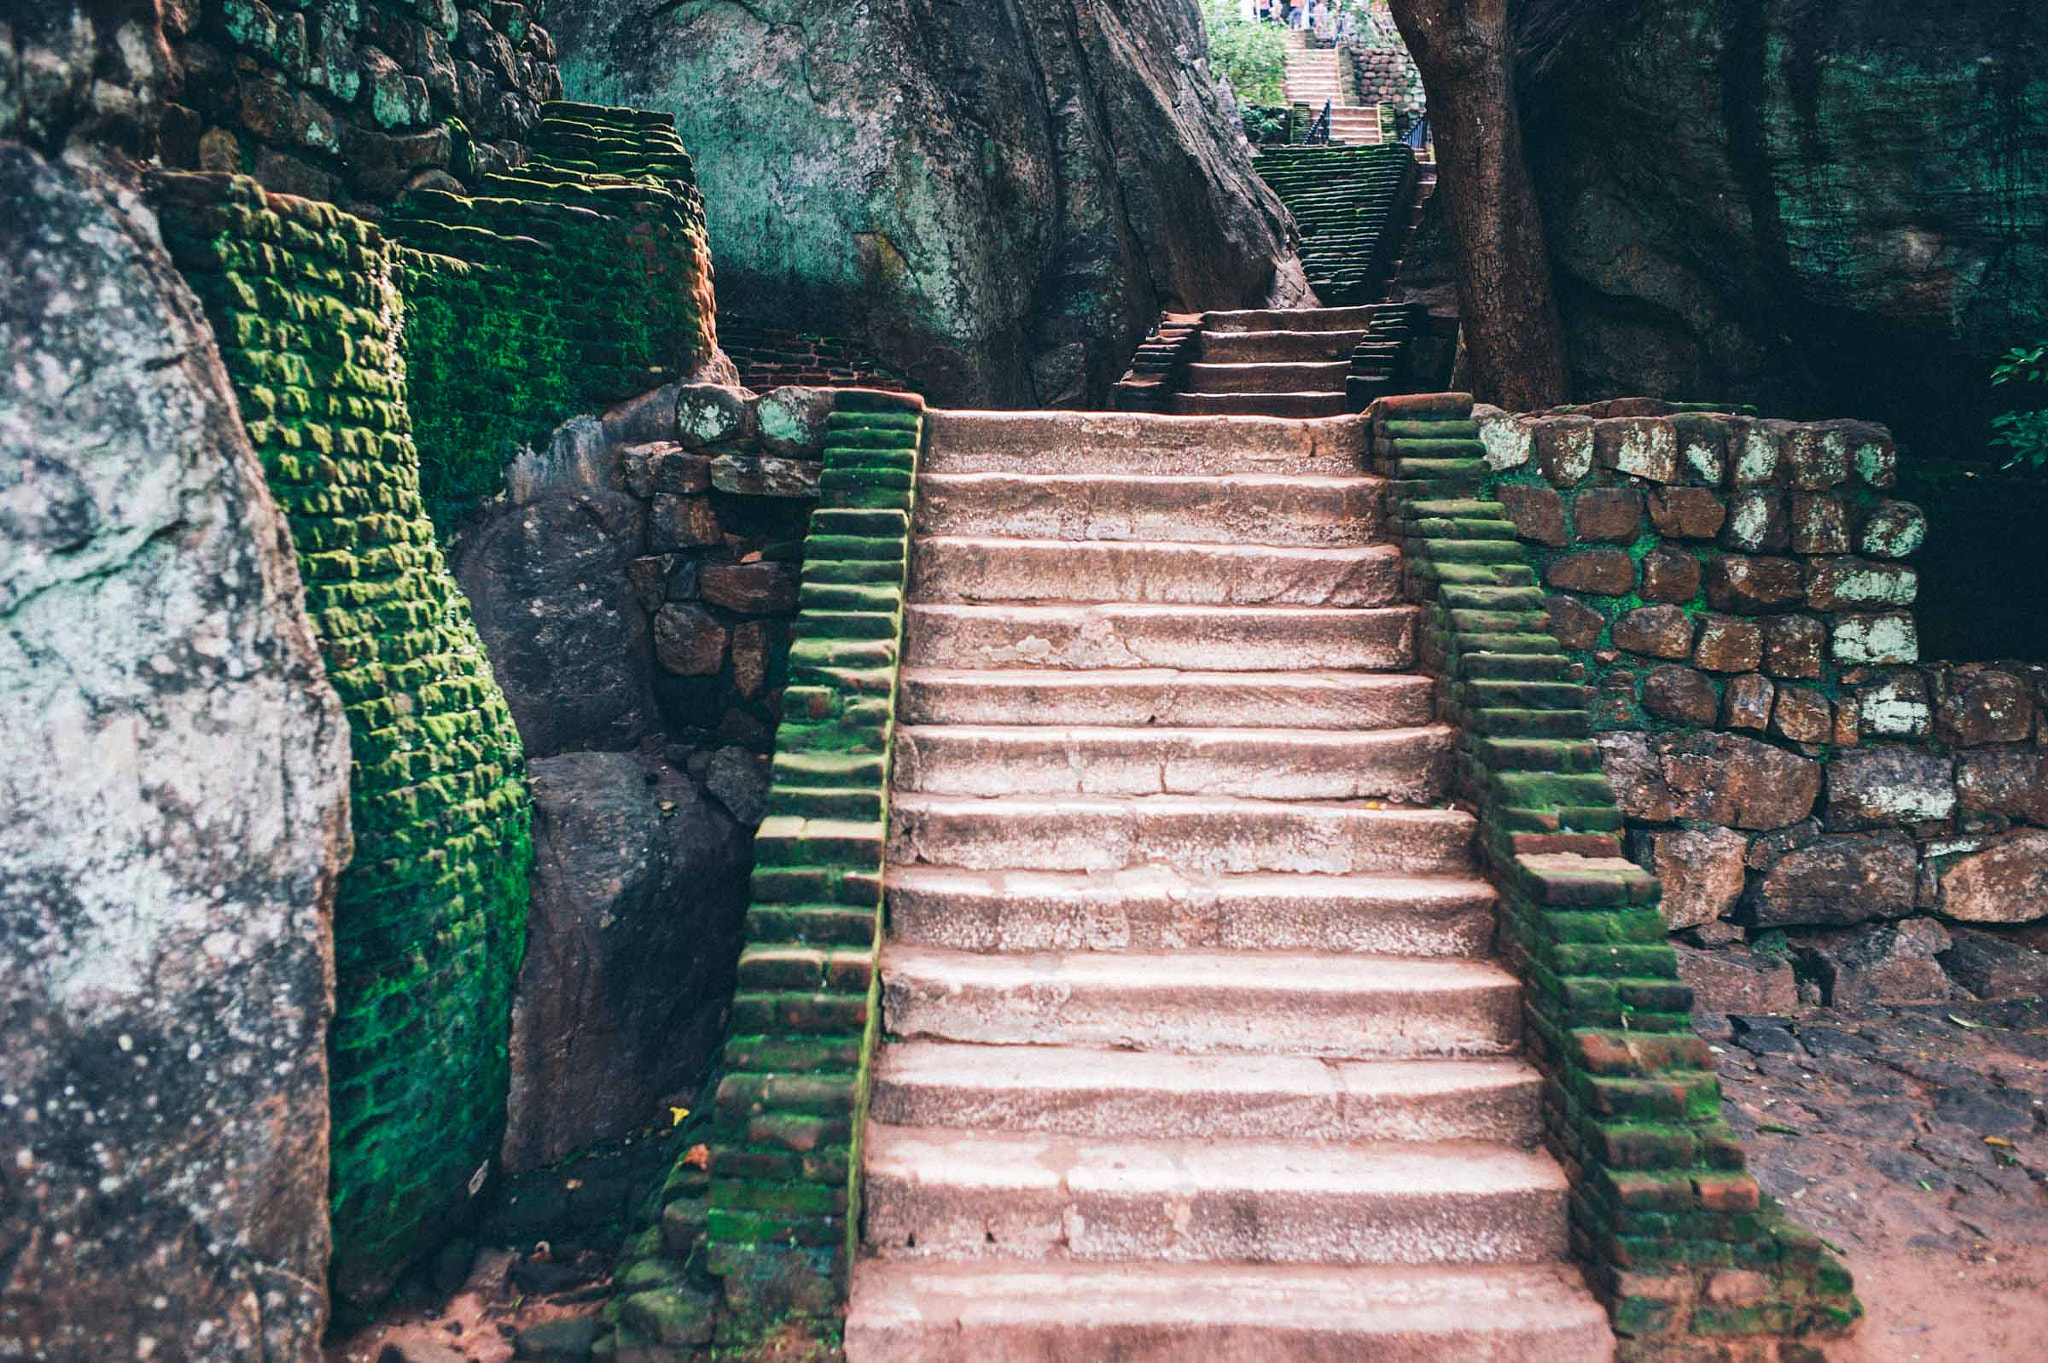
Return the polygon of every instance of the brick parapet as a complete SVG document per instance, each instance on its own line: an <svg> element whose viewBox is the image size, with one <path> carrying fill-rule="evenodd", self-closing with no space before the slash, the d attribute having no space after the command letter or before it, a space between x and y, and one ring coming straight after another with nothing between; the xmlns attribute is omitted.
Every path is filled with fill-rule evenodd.
<svg viewBox="0 0 2048 1363"><path fill-rule="evenodd" d="M1621 856L1623 820L1594 744L1582 667L1552 633L1535 569L1500 501L1468 395L1444 394L1382 399L1371 408L1375 467L1390 479L1408 596L1423 608L1422 661L1439 683L1442 715L1459 730L1457 789L1479 815L1482 860L1502 893L1501 952L1524 981L1529 1053L1545 1074L1546 1142L1571 1179L1572 1249L1608 1305L1626 1360L1797 1360L1819 1356L1804 1341L1842 1332L1861 1314L1846 1270L1759 1189L1723 1119L1709 1051L1691 1029L1691 1000L1663 931L1657 879Z"/></svg>

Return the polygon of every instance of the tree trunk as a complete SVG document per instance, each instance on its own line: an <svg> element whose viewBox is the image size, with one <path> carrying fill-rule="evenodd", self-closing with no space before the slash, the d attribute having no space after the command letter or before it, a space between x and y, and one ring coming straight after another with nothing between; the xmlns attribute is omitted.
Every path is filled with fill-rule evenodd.
<svg viewBox="0 0 2048 1363"><path fill-rule="evenodd" d="M1478 399L1520 412L1556 405L1569 399L1569 373L1562 323L1554 291L1545 236L1521 138L1514 80L1514 33L1509 0L1391 0L1392 13L1422 75L1437 150L1439 178L1436 190L1449 234L1464 336Z"/></svg>

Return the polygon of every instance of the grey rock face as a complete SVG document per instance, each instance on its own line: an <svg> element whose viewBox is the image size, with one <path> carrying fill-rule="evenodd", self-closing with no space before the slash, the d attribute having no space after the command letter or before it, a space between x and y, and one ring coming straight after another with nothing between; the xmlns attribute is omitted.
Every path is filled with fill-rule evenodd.
<svg viewBox="0 0 2048 1363"><path fill-rule="evenodd" d="M325 1044L332 1003L331 908L335 879L348 858L348 728L315 649L286 527L269 496L197 302L173 270L131 186L91 167L47 162L18 143L0 147L0 567L0 1030L0 1144L7 1152L0 1221L0 1352L56 1360L155 1358L314 1361L326 1316L328 1096Z"/></svg>
<svg viewBox="0 0 2048 1363"><path fill-rule="evenodd" d="M740 943L749 865L746 832L678 772L648 780L649 766L636 754L584 752L534 761L534 865L526 954L514 1000L511 1046L512 1072L503 1164L513 1174L551 1164L574 1150L623 1133L647 1121L660 1101L694 1083L720 1041Z"/></svg>
<svg viewBox="0 0 2048 1363"><path fill-rule="evenodd" d="M857 338L934 400L952 405L1072 406L1103 396L1160 310L1289 304L1308 293L1278 200L1255 178L1235 115L1196 61L1207 43L1194 0L1010 0L1003 4L820 0L592 0L550 11L568 98L673 112L705 196L721 299L748 312Z"/></svg>

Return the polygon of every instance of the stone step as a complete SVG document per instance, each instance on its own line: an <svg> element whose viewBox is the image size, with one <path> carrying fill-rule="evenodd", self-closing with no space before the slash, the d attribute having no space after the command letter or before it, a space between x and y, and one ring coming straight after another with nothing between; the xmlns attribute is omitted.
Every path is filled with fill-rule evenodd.
<svg viewBox="0 0 2048 1363"><path fill-rule="evenodd" d="M1566 1246L1564 1174L1549 1156L1481 1143L1334 1145L1290 1142L1080 1141L1061 1136L873 1125L869 1129L865 1157L864 1238L879 1255L892 1258L1335 1264L1489 1264L1538 1262L1562 1257Z"/></svg>
<svg viewBox="0 0 2048 1363"><path fill-rule="evenodd" d="M1349 357L1336 360L1296 362L1194 363L1187 366L1187 391L1214 394L1236 393L1259 394L1285 394L1341 390L1349 371Z"/></svg>
<svg viewBox="0 0 2048 1363"><path fill-rule="evenodd" d="M1204 335L1214 331L1338 331L1368 329L1377 310L1374 305L1339 308L1291 309L1257 309L1210 312L1203 314Z"/></svg>
<svg viewBox="0 0 2048 1363"><path fill-rule="evenodd" d="M1350 608L1108 604L914 605L907 608L904 662L911 666L1081 669L1176 668L1260 672L1295 669L1326 670L1407 671L1413 667L1417 618L1414 607Z"/></svg>
<svg viewBox="0 0 2048 1363"><path fill-rule="evenodd" d="M1171 399L1175 414L1191 416L1273 416L1296 420L1340 416L1349 411L1348 395L1344 390L1324 392L1274 393L1228 393L1212 394L1185 392L1175 394Z"/></svg>
<svg viewBox="0 0 2048 1363"><path fill-rule="evenodd" d="M1435 720L1434 682L1420 675L1326 671L1256 673L1149 669L1066 672L1027 669L979 670L911 667L901 672L899 716L907 724L1058 724L1281 729L1295 728L1364 730L1426 725Z"/></svg>
<svg viewBox="0 0 2048 1363"><path fill-rule="evenodd" d="M893 865L928 864L987 870L1111 871L1161 864L1196 873L1278 872L1345 875L1362 872L1434 873L1469 869L1473 823L1469 813L1442 809L1376 808L1367 803L1290 802L1217 796L983 798L902 792L891 800L888 858Z"/></svg>
<svg viewBox="0 0 2048 1363"><path fill-rule="evenodd" d="M1604 1311L1571 1266L1542 1264L1452 1268L1280 1266L1225 1264L944 1263L866 1259L854 1266L844 1343L848 1363L1248 1363L1611 1363L1616 1345Z"/></svg>
<svg viewBox="0 0 2048 1363"><path fill-rule="evenodd" d="M1220 421L1183 416L1133 413L932 411L927 414L928 447L920 465L926 473L1107 474L1184 476L1255 474L1355 476L1363 472L1368 425L1360 416L1323 424L1257 417ZM1315 314L1296 312L1275 315L1302 317Z"/></svg>
<svg viewBox="0 0 2048 1363"><path fill-rule="evenodd" d="M932 866L896 866L884 875L892 936L905 943L979 952L1234 950L1332 952L1425 957L1467 957L1487 954L1493 941L1496 894L1487 882L1471 875L1386 873L1360 875L1204 874L1158 865L1105 873L970 870Z"/></svg>
<svg viewBox="0 0 2048 1363"><path fill-rule="evenodd" d="M910 599L919 603L1037 601L1221 605L1375 607L1400 601L1401 552L1390 545L1319 547L1132 541L1080 541L932 535L915 541L910 574Z"/></svg>
<svg viewBox="0 0 2048 1363"><path fill-rule="evenodd" d="M1348 360L1353 349L1371 333L1365 329L1342 331L1308 331L1198 332L1201 357L1204 362L1228 363Z"/></svg>
<svg viewBox="0 0 2048 1363"><path fill-rule="evenodd" d="M882 1047L875 1071L871 1113L875 1121L901 1126L1046 1132L1093 1138L1175 1138L1366 1142L1476 1140L1533 1149L1541 1133L1540 1074L1524 1060L1333 1061L1292 1055L1210 1056L1052 1046L997 1046L901 1040Z"/></svg>
<svg viewBox="0 0 2048 1363"><path fill-rule="evenodd" d="M1123 541L1142 540L1299 545L1364 544L1384 536L1386 510L1383 480L1370 477L1248 474L1217 477L1145 477L1122 475L926 474L919 478L915 516L918 535L1007 535L1041 539Z"/></svg>
<svg viewBox="0 0 2048 1363"><path fill-rule="evenodd" d="M1445 726L1364 731L1171 728L914 725L898 728L894 759L894 789L944 795L1225 795L1284 800L1383 799L1416 806L1441 800L1449 773L1453 733Z"/></svg>
<svg viewBox="0 0 2048 1363"><path fill-rule="evenodd" d="M1513 976L1491 961L1316 952L976 953L890 942L881 949L883 1024L890 1036L993 1045L1077 1045L1203 1054L1281 1053L1351 1059L1396 1059L1502 1056L1518 1052L1521 1040L1520 986Z"/></svg>

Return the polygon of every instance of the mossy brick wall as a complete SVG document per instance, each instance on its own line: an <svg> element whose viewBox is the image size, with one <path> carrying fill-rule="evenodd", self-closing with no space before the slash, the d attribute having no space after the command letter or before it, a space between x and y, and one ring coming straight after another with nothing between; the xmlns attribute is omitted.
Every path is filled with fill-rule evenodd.
<svg viewBox="0 0 2048 1363"><path fill-rule="evenodd" d="M1850 421L1794 423L1631 400L1525 416L1480 410L1490 495L1502 503L1545 588L1539 609L1593 685L1592 719L1630 827L1629 851L1663 878L1669 925L1708 933L1833 927L1930 911L1973 922L2048 916L2048 838L2028 828L2048 823L2044 674L2037 668L1919 664L1915 554L1926 535L1921 510L1893 495L1898 458L1884 428Z"/></svg>
<svg viewBox="0 0 2048 1363"><path fill-rule="evenodd" d="M525 936L530 810L520 741L420 500L400 334L404 316L393 249L373 226L324 204L266 193L245 177L169 174L156 180L167 244L204 304L273 493L288 516L326 669L350 716L355 853L335 897L336 1016L330 1033L334 1281L344 1296L372 1300L465 1215L500 1139L506 1093L508 1006Z"/></svg>
<svg viewBox="0 0 2048 1363"><path fill-rule="evenodd" d="M1622 819L1593 740L1584 667L1549 630L1545 595L1509 512L1489 494L1493 476L1467 394L1384 398L1372 407L1374 457L1391 482L1408 596L1424 607L1420 654L1440 685L1444 716L1459 729L1458 789L1480 814L1482 861L1502 891L1501 950L1523 980L1530 1053L1545 1075L1545 1139L1571 1178L1571 1243L1609 1307L1625 1360L1819 1361L1809 1341L1845 1329L1860 1312L1847 1274L1814 1236L1791 1223L1744 1169L1743 1151L1724 1121L1709 1051L1691 1028L1691 992L1681 981L1657 906L1658 881L1621 856Z"/></svg>
<svg viewBox="0 0 2048 1363"><path fill-rule="evenodd" d="M375 211L408 189L432 184L450 188L478 173L518 164L541 105L562 93L552 39L537 21L539 5L483 0L164 0L160 13L172 60L174 97L165 107L161 136L162 161L175 168L250 174L269 189Z"/></svg>
<svg viewBox="0 0 2048 1363"><path fill-rule="evenodd" d="M811 517L767 818L757 833L752 899L706 1172L679 1168L668 1186L661 1224L629 1247L618 1319L620 1350L677 1347L708 1337L699 1291L714 1275L723 1291L720 1339L745 1344L779 1319L799 1315L837 1326L858 1234L860 1146L877 1025L883 857L912 500L922 428L922 398L876 390L837 391L824 447L820 507Z"/></svg>
<svg viewBox="0 0 2048 1363"><path fill-rule="evenodd" d="M601 409L699 367L718 347L710 256L690 159L674 135L669 116L554 102L544 107L531 133L530 160L516 171L478 175L471 195L428 189L408 195L383 224L391 236L419 250L400 265L409 318L405 338L425 500L444 530L462 510L496 489L511 453L574 413Z"/></svg>

